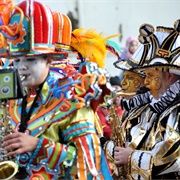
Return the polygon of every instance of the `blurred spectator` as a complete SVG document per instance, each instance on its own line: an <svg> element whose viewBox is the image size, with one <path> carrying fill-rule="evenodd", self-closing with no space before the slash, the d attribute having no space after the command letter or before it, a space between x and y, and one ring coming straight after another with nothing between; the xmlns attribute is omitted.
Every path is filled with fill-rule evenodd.
<svg viewBox="0 0 180 180"><path fill-rule="evenodd" d="M137 49L138 45L138 41L137 38L133 37L134 36L129 36L126 41L126 48L124 50L121 55L121 59L125 59L125 60L132 56Z"/></svg>
<svg viewBox="0 0 180 180"><path fill-rule="evenodd" d="M121 87L121 82L119 77L117 76L112 77L110 79L110 83L114 89L114 93L113 91L114 95L115 95L117 91L121 91L122 90ZM118 114L121 115L122 114L121 110L122 110L120 105L121 101L121 96L118 96L114 101L113 103L117 106L118 109L119 107L120 111L118 111Z"/></svg>
<svg viewBox="0 0 180 180"><path fill-rule="evenodd" d="M111 129L109 120L110 106L112 104L108 104L108 102L107 101L106 105L99 106L97 109L97 114L101 122L103 130L103 134L107 141L108 139L109 141L111 134ZM110 78L110 83L114 89L115 90L111 93L115 95L117 91L121 91L121 82L118 76L115 76ZM113 103L116 105L116 109L117 111L119 116L122 116L122 113L123 111L121 107L121 96L118 96L114 101Z"/></svg>

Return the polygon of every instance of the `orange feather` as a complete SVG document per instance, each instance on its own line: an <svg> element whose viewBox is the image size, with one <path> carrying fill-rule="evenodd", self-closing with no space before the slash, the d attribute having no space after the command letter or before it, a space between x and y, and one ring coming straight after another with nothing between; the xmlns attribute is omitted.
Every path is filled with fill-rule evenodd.
<svg viewBox="0 0 180 180"><path fill-rule="evenodd" d="M92 29L88 29L86 30L83 28L78 28L80 29L76 29L72 32L71 43L71 47L72 47L81 54L83 58L90 62L95 62L100 68L104 68L105 64L106 54L107 56L106 44L106 40L113 37L117 36L119 35L110 36L109 38L104 36L102 33L97 33L96 30Z"/></svg>

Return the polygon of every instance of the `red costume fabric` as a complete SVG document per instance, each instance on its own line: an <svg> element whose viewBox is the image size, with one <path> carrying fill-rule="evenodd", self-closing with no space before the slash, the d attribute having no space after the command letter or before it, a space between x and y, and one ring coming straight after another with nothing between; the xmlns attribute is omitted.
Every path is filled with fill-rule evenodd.
<svg viewBox="0 0 180 180"><path fill-rule="evenodd" d="M97 111L96 111L99 118L101 122L103 130L103 134L105 138L106 136L106 139L110 139L111 135L111 129L109 120L109 116L110 112L109 108L103 106L99 106L97 109ZM118 116L122 116L123 111L121 107L122 106L116 106L116 109L118 113Z"/></svg>

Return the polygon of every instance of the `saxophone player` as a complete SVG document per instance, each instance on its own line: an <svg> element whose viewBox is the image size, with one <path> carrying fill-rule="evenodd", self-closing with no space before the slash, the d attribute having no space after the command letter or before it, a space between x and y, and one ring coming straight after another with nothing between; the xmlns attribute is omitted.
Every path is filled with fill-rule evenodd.
<svg viewBox="0 0 180 180"><path fill-rule="evenodd" d="M129 130L128 145L125 147L114 147L114 153L115 163L119 165L123 164L127 165L128 171L128 179L135 179L145 180L158 179L180 179L180 153L179 110L179 93L180 69L179 65L180 57L178 50L180 47L179 39L180 20L177 20L174 24L174 28L160 26L156 28L156 32L152 31L144 37L152 39L147 57L143 63L139 61L139 65L131 69L136 72L140 72L144 71L145 75L144 83L145 87L149 89L149 102L144 108L142 112L136 116L137 123L132 129L125 125L125 129ZM142 25L143 29L149 25ZM149 28L145 30L148 32Z"/></svg>
<svg viewBox="0 0 180 180"><path fill-rule="evenodd" d="M121 126L127 122L127 117L132 118L133 118L134 114L133 112L139 112L141 111L137 111L139 106L135 106L130 109L129 109L127 105L131 102L136 93L140 88L144 87L144 77L139 74L132 71L123 69L124 71L124 77L121 82L122 90L123 91L117 92L116 97L118 96L122 96L122 100L121 104L123 109L123 112L122 117L118 116L117 112L113 110L113 105L110 109L110 121L112 132L111 136L111 140L106 142L104 145L105 154L106 154L108 159L109 159L110 166L113 170L113 177L116 179L120 178L125 179L127 178L127 169L124 165L123 169L124 169L122 173L122 168L117 167L118 161L116 161L116 156L118 155L119 156L116 152L121 148L125 146L125 141L126 143L127 137L124 135L127 134L126 129L122 129L122 127ZM134 126L136 122L131 123L130 122L128 126ZM128 115L130 114L131 116Z"/></svg>
<svg viewBox="0 0 180 180"><path fill-rule="evenodd" d="M5 49L9 56L14 58L13 66L17 69L22 81L22 85L27 94L22 98L10 100L9 105L10 120L13 127L13 132L3 137L1 146L8 151L7 156L16 156L16 161L19 167L18 172L15 176L16 179L39 179L43 180L52 179L105 179L112 180L112 178L96 131L95 120L95 110L98 105L103 102L103 96L110 93L107 82L109 76L106 70L102 69L104 64L103 58L106 58L106 49L105 40L101 33L98 33L93 30L85 30L81 28L72 32L71 23L67 16L61 13L54 13L45 5L37 1L23 1L16 7L19 11L15 11L11 15L8 26L0 26L4 36L9 46ZM76 52L81 58L82 64L79 64L79 72L70 64L64 64L57 75L50 70L52 60L56 58L61 61L66 59L70 50L70 43L76 45ZM88 48L79 48L86 42L94 50L90 54ZM68 47L65 52L60 50L65 44ZM83 41L82 45L79 44L79 40ZM64 30L62 33L61 24ZM94 39L97 43L92 43ZM4 0L3 7L6 5Z"/></svg>

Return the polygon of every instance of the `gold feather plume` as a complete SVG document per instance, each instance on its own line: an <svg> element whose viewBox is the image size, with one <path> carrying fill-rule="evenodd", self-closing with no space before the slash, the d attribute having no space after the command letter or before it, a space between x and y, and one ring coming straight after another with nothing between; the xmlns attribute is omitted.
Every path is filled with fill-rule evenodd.
<svg viewBox="0 0 180 180"><path fill-rule="evenodd" d="M86 30L83 28L78 28L80 29L76 29L72 32L71 43L71 47L72 47L81 54L83 58L90 62L94 62L97 63L98 67L103 68L104 68L105 64L106 54L107 56L106 41L109 39L120 35L118 34L107 37L103 37L105 36L101 33L97 33L96 30L92 29L88 29Z"/></svg>

